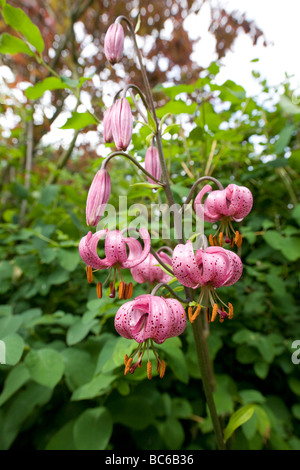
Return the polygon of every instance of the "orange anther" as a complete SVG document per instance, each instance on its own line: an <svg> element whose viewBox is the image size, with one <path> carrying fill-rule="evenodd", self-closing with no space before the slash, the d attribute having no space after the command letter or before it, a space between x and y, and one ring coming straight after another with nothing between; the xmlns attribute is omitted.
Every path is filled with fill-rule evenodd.
<svg viewBox="0 0 300 470"><path fill-rule="evenodd" d="M89 284L91 284L93 281L93 275L92 268L93 267L89 266L87 268L87 279Z"/></svg>
<svg viewBox="0 0 300 470"><path fill-rule="evenodd" d="M129 359L129 358L127 354L125 354L124 361L125 366L126 366Z"/></svg>
<svg viewBox="0 0 300 470"><path fill-rule="evenodd" d="M228 319L229 317L230 321L233 317L233 307L231 303L228 303L229 311Z"/></svg>
<svg viewBox="0 0 300 470"><path fill-rule="evenodd" d="M211 318L211 322L214 322L216 318L218 311L218 304L214 304Z"/></svg>
<svg viewBox="0 0 300 470"><path fill-rule="evenodd" d="M102 297L102 284L103 283L99 282L98 281L96 289L97 291L97 296L100 300Z"/></svg>
<svg viewBox="0 0 300 470"><path fill-rule="evenodd" d="M163 378L165 374L166 369L166 365L164 360L161 361L160 370L160 378Z"/></svg>
<svg viewBox="0 0 300 470"><path fill-rule="evenodd" d="M190 322L193 323L193 308L190 306L188 309L188 317Z"/></svg>
<svg viewBox="0 0 300 470"><path fill-rule="evenodd" d="M134 358L130 357L127 362L125 368L124 375L127 375L130 370L131 365L133 361L133 359Z"/></svg>
<svg viewBox="0 0 300 470"><path fill-rule="evenodd" d="M219 246L218 243L217 237L215 235L213 238L214 246Z"/></svg>
<svg viewBox="0 0 300 470"><path fill-rule="evenodd" d="M235 233L235 237L234 242L237 246L238 245L240 237L239 231L236 231Z"/></svg>
<svg viewBox="0 0 300 470"><path fill-rule="evenodd" d="M209 244L212 246L214 246L214 243L212 234L210 234L209 237Z"/></svg>
<svg viewBox="0 0 300 470"><path fill-rule="evenodd" d="M120 282L119 287L119 299L123 299L124 292L124 288L125 284L122 280L122 282Z"/></svg>
<svg viewBox="0 0 300 470"><path fill-rule="evenodd" d="M148 361L147 366L147 376L150 381L152 378L152 365L150 361Z"/></svg>
<svg viewBox="0 0 300 470"><path fill-rule="evenodd" d="M133 291L133 284L131 281L128 286L128 290L127 297L125 298L130 299L132 297Z"/></svg>
<svg viewBox="0 0 300 470"><path fill-rule="evenodd" d="M201 309L201 305L198 305L195 312L194 313L192 317L192 322L194 322L199 314L200 314Z"/></svg>
<svg viewBox="0 0 300 470"><path fill-rule="evenodd" d="M221 231L219 234L219 245L222 246L223 246L223 234Z"/></svg>

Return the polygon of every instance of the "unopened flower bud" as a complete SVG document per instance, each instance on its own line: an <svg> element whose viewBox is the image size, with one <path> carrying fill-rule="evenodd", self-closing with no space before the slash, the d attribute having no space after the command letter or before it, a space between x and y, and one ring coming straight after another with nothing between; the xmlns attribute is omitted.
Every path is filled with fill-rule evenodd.
<svg viewBox="0 0 300 470"><path fill-rule="evenodd" d="M93 180L88 193L86 208L86 216L87 226L91 225L96 226L98 223L105 210L106 205L110 196L111 190L111 182L109 174L106 169L100 169L96 174Z"/></svg>
<svg viewBox="0 0 300 470"><path fill-rule="evenodd" d="M130 105L126 98L121 98L116 101L113 107L112 119L112 132L114 141L116 146L118 150L126 150L130 143L132 135L133 125L133 119Z"/></svg>
<svg viewBox="0 0 300 470"><path fill-rule="evenodd" d="M155 146L150 146L152 147L149 147L146 153L145 160L145 169L156 178L156 179L161 180L161 172L162 174L158 150ZM153 184L157 182L147 176L148 181Z"/></svg>
<svg viewBox="0 0 300 470"><path fill-rule="evenodd" d="M105 143L109 143L113 142L112 125L112 118L113 110L113 106L112 104L105 112L103 118L103 138Z"/></svg>
<svg viewBox="0 0 300 470"><path fill-rule="evenodd" d="M104 45L104 49L105 55L108 61L112 64L118 63L121 59L123 54L124 42L124 31L122 26L118 23L113 23L108 29L105 36Z"/></svg>

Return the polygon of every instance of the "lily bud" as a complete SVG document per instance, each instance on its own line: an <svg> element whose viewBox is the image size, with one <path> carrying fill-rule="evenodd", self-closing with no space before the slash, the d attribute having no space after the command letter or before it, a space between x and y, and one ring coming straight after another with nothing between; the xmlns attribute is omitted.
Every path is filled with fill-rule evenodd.
<svg viewBox="0 0 300 470"><path fill-rule="evenodd" d="M152 147L149 147L146 153L145 160L145 169L156 178L156 179L161 180L161 172L162 174L158 150L155 146L150 146ZM151 183L155 184L156 182L147 176L148 181Z"/></svg>
<svg viewBox="0 0 300 470"><path fill-rule="evenodd" d="M103 118L103 138L105 143L109 143L113 142L112 127L112 118L113 110L113 106L112 104L105 112Z"/></svg>
<svg viewBox="0 0 300 470"><path fill-rule="evenodd" d="M97 226L98 223L105 210L106 205L109 199L111 191L111 182L109 174L106 169L100 169L96 174L93 180L88 193L86 208L86 217L87 225Z"/></svg>
<svg viewBox="0 0 300 470"><path fill-rule="evenodd" d="M108 29L105 36L104 45L104 49L105 55L108 61L112 64L118 63L121 59L123 54L124 42L124 31L122 26L118 23L113 23Z"/></svg>
<svg viewBox="0 0 300 470"><path fill-rule="evenodd" d="M133 119L131 109L129 103L126 98L121 98L116 101L113 107L113 111L111 120L112 124L112 132L114 141L116 146L118 150L126 150L130 143L132 135L133 125Z"/></svg>

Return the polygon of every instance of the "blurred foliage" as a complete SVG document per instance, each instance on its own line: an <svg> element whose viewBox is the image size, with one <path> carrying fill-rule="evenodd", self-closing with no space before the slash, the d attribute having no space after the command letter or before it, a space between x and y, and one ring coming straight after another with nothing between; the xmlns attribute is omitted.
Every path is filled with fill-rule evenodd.
<svg viewBox="0 0 300 470"><path fill-rule="evenodd" d="M40 131L32 119L32 106L27 102L11 103L6 96L0 110L11 116L9 130L2 119L0 150L1 161L0 288L0 339L6 343L7 365L0 365L0 449L7 449L215 449L215 441L205 402L190 324L181 337L168 340L158 347L167 364L166 377L161 381L155 374L151 382L147 381L145 368L137 369L134 375L123 376L123 357L135 345L115 333L113 322L115 313L121 302L105 295L101 301L96 298L95 286L86 283L85 266L78 255L78 241L88 230L85 223L85 206L87 190L102 159L89 152L76 150L62 163L63 149L42 145L33 147L33 162L30 181L25 170L31 135ZM237 284L223 290L222 296L235 306L234 321L211 325L208 341L216 376L215 400L229 449L300 449L299 397L300 393L299 365L292 363L293 341L300 338L297 305L300 219L299 188L299 155L300 107L294 104L288 82L273 89L254 72L261 84L262 92L259 97L249 97L241 86L232 81L218 84L219 65L214 62L194 83L167 87L157 86L155 91L164 97L164 104L158 111L159 117L171 112L164 126L175 124L164 136L164 148L176 201L182 203L195 179L205 174L219 178L224 185L234 182L248 186L254 196L254 208L239 227L244 239L241 251L244 267L243 276ZM118 197L128 194L128 204L145 201L147 205L158 200L154 190L131 185L146 179L125 160L115 159L110 165L113 192L109 202L118 207ZM130 153L143 157L146 150L145 140L150 131L136 124ZM80 116L75 117L74 133L81 129ZM135 285L134 295L140 295L146 286ZM106 273L99 272L94 277L102 281ZM87 124L85 115L81 124L85 133ZM205 224L207 235L212 229L211 224ZM163 193L157 195L164 202Z"/></svg>

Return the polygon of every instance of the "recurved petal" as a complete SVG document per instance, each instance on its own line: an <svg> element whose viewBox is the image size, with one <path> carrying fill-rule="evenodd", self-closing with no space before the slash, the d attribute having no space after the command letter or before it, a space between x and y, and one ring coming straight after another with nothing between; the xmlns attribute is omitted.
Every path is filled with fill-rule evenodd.
<svg viewBox="0 0 300 470"><path fill-rule="evenodd" d="M101 237L102 237L107 233L107 229L96 232L94 235L91 231L84 237L81 240L79 244L79 252L81 257L86 264L94 269L102 269L108 267L108 263L106 258L102 260L99 257L97 253L97 245Z"/></svg>
<svg viewBox="0 0 300 470"><path fill-rule="evenodd" d="M208 192L212 190L211 186L207 184L201 190L197 195L194 201L194 209L197 215L202 219L208 222L212 223L218 221L220 217L219 214L214 212L214 210L211 212L207 206L206 200L203 204L202 200L203 196Z"/></svg>
<svg viewBox="0 0 300 470"><path fill-rule="evenodd" d="M130 329L130 313L131 313L134 302L135 301L129 301L121 306L116 313L114 322L116 331L123 337L127 339L133 339Z"/></svg>
<svg viewBox="0 0 300 470"><path fill-rule="evenodd" d="M151 243L150 235L147 229L142 227L139 231L141 238L143 239L144 247L141 253L137 253L135 250L135 254L132 250L132 256L130 259L126 257L126 260L122 261L122 266L120 267L127 268L131 268L136 266L146 259L150 251ZM133 245L132 244L131 249L131 250L133 249ZM137 247L137 245L134 246Z"/></svg>
<svg viewBox="0 0 300 470"><path fill-rule="evenodd" d="M239 256L235 253L229 250L226 250L230 262L230 266L229 275L226 281L223 285L225 286L229 286L235 284L240 278L242 274L243 270L243 265L241 260Z"/></svg>
<svg viewBox="0 0 300 470"><path fill-rule="evenodd" d="M169 309L172 321L171 322L171 326L170 331L168 336L169 338L173 337L178 336L182 334L186 327L187 320L185 311L181 304L178 300L174 299L164 299Z"/></svg>
<svg viewBox="0 0 300 470"><path fill-rule="evenodd" d="M195 258L191 241L188 240L186 245L180 244L176 246L173 252L172 261L172 265L174 274L180 283L181 283L185 286L195 288L201 283L201 273L199 269Z"/></svg>
<svg viewBox="0 0 300 470"><path fill-rule="evenodd" d="M234 184L230 184L226 189L226 195L229 202L228 215L231 215L234 220L239 221L243 220L243 218L247 216L251 210L253 205L253 199L251 191L247 188L243 186L238 186Z"/></svg>

